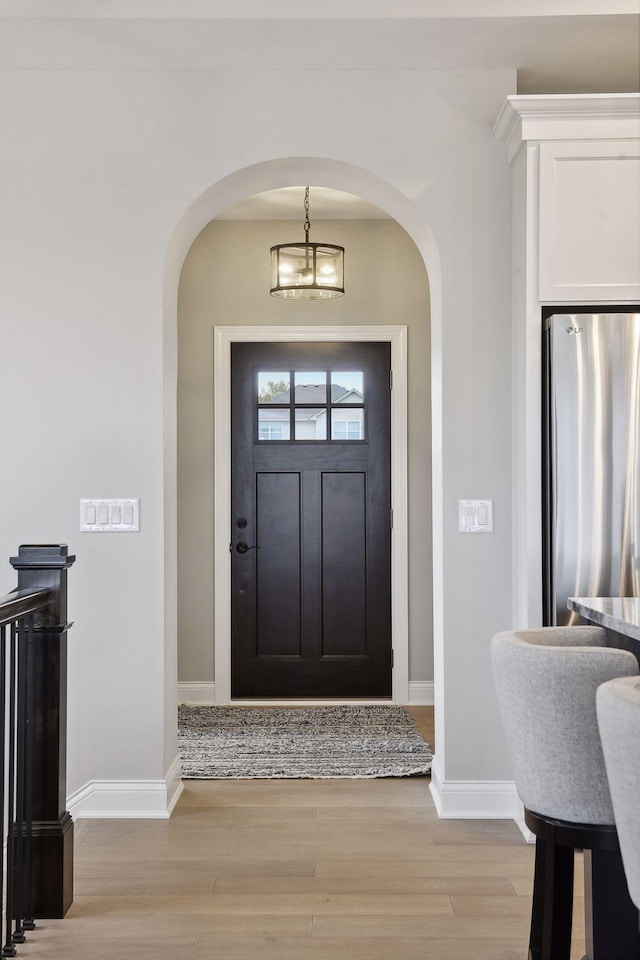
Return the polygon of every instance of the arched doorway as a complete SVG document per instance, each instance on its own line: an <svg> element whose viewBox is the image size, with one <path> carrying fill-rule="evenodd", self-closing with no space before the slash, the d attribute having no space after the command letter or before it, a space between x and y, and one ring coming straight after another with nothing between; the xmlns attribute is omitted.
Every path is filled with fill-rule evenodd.
<svg viewBox="0 0 640 960"><path fill-rule="evenodd" d="M165 276L165 458L167 466L165 492L165 594L167 631L165 640L166 660L166 704L169 712L175 703L176 680L175 663L177 644L177 577L176 564L177 518L175 475L177 431L175 393L177 378L177 291L180 274L188 249L202 229L222 210L247 196L294 183L318 183L361 196L385 210L407 233L416 245L429 276L431 313L432 417L433 499L434 667L434 692L437 734L436 748L441 764L443 751L442 588L442 551L441 516L442 486L439 466L441 462L440 349L441 336L440 277L439 257L432 233L411 203L395 189L362 169L334 161L306 157L271 161L241 170L210 188L191 205L176 228L167 256ZM167 730L171 720L167 713Z"/></svg>

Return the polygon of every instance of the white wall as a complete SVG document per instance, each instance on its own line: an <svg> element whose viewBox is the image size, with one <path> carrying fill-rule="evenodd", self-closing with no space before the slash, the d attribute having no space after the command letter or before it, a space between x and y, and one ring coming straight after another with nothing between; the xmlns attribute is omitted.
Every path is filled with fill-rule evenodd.
<svg viewBox="0 0 640 960"><path fill-rule="evenodd" d="M0 409L4 412L5 459L0 559L14 553L19 543L66 541L79 558L71 573L69 792L94 779L162 779L175 753L173 714L175 647L175 330L172 320L180 264L165 258L178 222L182 238L199 233L196 198L221 179L252 164L283 157L326 157L361 169L404 197L414 221L431 227L439 253L438 328L434 333L435 392L442 397L443 448L436 490L444 490L442 592L436 626L443 629L446 685L440 754L448 779L492 780L510 776L492 692L488 661L489 636L510 623L510 303L510 171L490 129L505 95L516 87L513 72L441 73L390 71L336 72L5 70L0 77L4 121L0 176L4 194L0 231L2 358ZM94 496L141 496L141 533L124 535L78 534L78 498ZM495 533L489 537L457 534L457 497L494 497ZM0 563L0 591L13 585L12 570Z"/></svg>
<svg viewBox="0 0 640 960"><path fill-rule="evenodd" d="M409 236L392 219L358 221L313 221L311 237L345 246L346 294L334 300L297 303L269 297L270 245L301 237L302 221L211 222L196 239L184 263L179 290L178 447L178 510L179 680L191 682L209 682L214 679L213 568L213 325L367 325L402 324L408 326L409 362L408 463L409 477L409 614L410 680L433 681L430 379L428 282L424 262ZM354 420L359 411L345 411ZM309 437L316 431L311 422Z"/></svg>

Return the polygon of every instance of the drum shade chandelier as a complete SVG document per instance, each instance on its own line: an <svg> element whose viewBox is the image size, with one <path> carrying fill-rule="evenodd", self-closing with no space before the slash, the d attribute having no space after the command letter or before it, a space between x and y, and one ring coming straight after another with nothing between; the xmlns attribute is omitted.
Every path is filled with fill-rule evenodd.
<svg viewBox="0 0 640 960"><path fill-rule="evenodd" d="M271 247L271 296L287 299L329 299L344 295L344 247L336 245L309 241L310 224L309 213L309 187L306 186L304 198L304 221L305 241L297 243L279 244Z"/></svg>

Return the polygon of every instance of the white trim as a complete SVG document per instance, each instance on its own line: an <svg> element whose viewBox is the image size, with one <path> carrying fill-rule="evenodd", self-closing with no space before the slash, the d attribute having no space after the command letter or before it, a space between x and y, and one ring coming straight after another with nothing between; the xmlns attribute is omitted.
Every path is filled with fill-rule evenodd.
<svg viewBox="0 0 640 960"><path fill-rule="evenodd" d="M518 807L520 803L513 781L467 781L443 780L440 765L435 756L432 765L430 789L438 815L441 819L514 819L521 829L518 819Z"/></svg>
<svg viewBox="0 0 640 960"><path fill-rule="evenodd" d="M167 773L165 779L167 798L167 814L170 817L180 797L184 790L184 785L182 779L182 768L179 756L176 756Z"/></svg>
<svg viewBox="0 0 640 960"><path fill-rule="evenodd" d="M164 780L118 781L97 780L91 781L67 798L67 809L74 820L88 818L143 819L168 819L172 812L183 790L180 763L176 756Z"/></svg>
<svg viewBox="0 0 640 960"><path fill-rule="evenodd" d="M211 705L215 704L215 686L214 682L178 682L178 689L177 696L178 704L185 703L193 705Z"/></svg>
<svg viewBox="0 0 640 960"><path fill-rule="evenodd" d="M636 138L640 132L639 123L640 95L634 92L630 93L508 96L494 126L494 135L506 145L509 165L513 163L526 141L563 140L621 139ZM597 133L594 138L594 121L598 121Z"/></svg>
<svg viewBox="0 0 640 960"><path fill-rule="evenodd" d="M216 705L215 682L178 682L178 703L201 706ZM270 700L266 701L250 700L239 700L233 699L233 705L239 706L284 705L288 706L329 705L362 705L366 704L375 705L389 704L391 700L328 700ZM407 705L413 705L434 706L434 681L409 681L408 686L409 691Z"/></svg>
<svg viewBox="0 0 640 960"><path fill-rule="evenodd" d="M232 342L318 342L329 341L352 342L389 342L391 346L391 365L394 372L394 385L391 394L391 490L394 524L392 539L392 630L394 657L392 702L400 704L408 702L408 525L407 468L407 326L313 326L231 327L219 326L214 328L214 447L215 469L214 481L215 579L215 648L216 704L231 703L231 577L228 545L231 539L229 502L231 497L230 456L231 437L230 418L230 358Z"/></svg>
<svg viewBox="0 0 640 960"><path fill-rule="evenodd" d="M512 476L513 615L512 626L519 629L539 625L542 621L542 475L539 467L542 455L542 430L540 401L542 389L542 342L540 326L541 306L537 299L537 264L538 210L536 193L539 171L539 145L528 143L513 167L513 216L512 236L513 262L512 307L514 317L523 317L523 322L515 324L512 351ZM528 263L535 263L535 267L529 270Z"/></svg>
<svg viewBox="0 0 640 960"><path fill-rule="evenodd" d="M514 820L518 828L522 834L526 842L531 844L535 843L536 837L527 826L524 819L524 806L518 796L516 803L516 811L514 815Z"/></svg>
<svg viewBox="0 0 640 960"><path fill-rule="evenodd" d="M434 706L434 681L409 681L409 692L408 705L415 705Z"/></svg>

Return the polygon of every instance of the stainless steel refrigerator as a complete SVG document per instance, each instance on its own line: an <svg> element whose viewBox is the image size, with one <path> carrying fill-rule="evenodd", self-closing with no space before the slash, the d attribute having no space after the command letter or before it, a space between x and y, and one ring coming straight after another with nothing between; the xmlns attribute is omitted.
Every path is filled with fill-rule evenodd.
<svg viewBox="0 0 640 960"><path fill-rule="evenodd" d="M640 313L621 312L555 314L545 319L544 354L543 426L545 435L543 473L544 503L544 616L546 625L578 623L581 618L566 609L568 596L640 596Z"/></svg>

